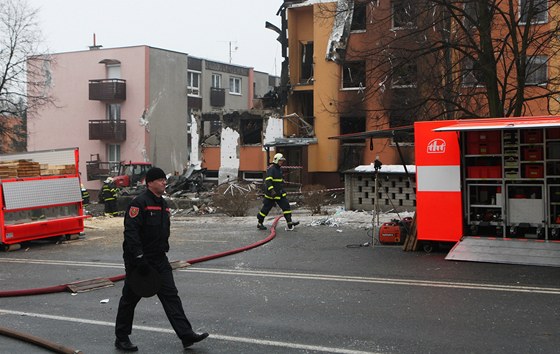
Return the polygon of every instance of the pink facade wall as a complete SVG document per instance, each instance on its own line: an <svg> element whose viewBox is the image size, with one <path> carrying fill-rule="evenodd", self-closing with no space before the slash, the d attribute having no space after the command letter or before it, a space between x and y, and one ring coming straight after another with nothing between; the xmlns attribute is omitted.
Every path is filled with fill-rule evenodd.
<svg viewBox="0 0 560 354"><path fill-rule="evenodd" d="M90 154L99 154L102 161L106 161L106 141L89 140L89 120L106 119L106 103L101 101L89 101L89 80L107 78L106 65L98 63L104 59L115 59L121 61L121 79L126 80L126 100L121 103L121 119L126 120L127 130L126 141L121 143L121 160L144 161L149 147L148 135L144 126L140 125L140 119L147 105L146 100L148 88L147 76L148 66L147 62L149 47L145 46L92 50L57 54L53 55L54 62L49 69L52 80L52 87L50 93L55 100L55 105L44 108L35 115L28 117L28 151L59 148L78 147L80 152L80 169L84 185L89 189L100 189L100 181L86 181L86 161L90 159Z"/></svg>

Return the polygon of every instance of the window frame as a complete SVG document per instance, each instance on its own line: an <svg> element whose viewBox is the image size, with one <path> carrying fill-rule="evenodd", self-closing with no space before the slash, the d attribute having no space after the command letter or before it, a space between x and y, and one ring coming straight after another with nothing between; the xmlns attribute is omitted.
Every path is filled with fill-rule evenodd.
<svg viewBox="0 0 560 354"><path fill-rule="evenodd" d="M366 79L367 81L366 72L366 62L363 60L359 61L350 61L346 62L341 65L341 90L362 90L366 88ZM357 84L353 78L352 80L352 75L359 75ZM350 80L345 79L350 76ZM358 65L362 66L359 69ZM354 85L349 86L349 83Z"/></svg>
<svg viewBox="0 0 560 354"><path fill-rule="evenodd" d="M118 171L121 159L121 148L120 144L107 144L107 160L109 164L111 172L116 173L118 173Z"/></svg>
<svg viewBox="0 0 560 354"><path fill-rule="evenodd" d="M212 87L215 88L222 88L222 75L218 73L212 73Z"/></svg>
<svg viewBox="0 0 560 354"><path fill-rule="evenodd" d="M463 62L463 66L461 72L462 79L461 80L461 87L484 87L485 85L484 81L479 78L478 73L482 74L480 69L474 67L475 65L475 60L472 58L466 57Z"/></svg>
<svg viewBox="0 0 560 354"><path fill-rule="evenodd" d="M393 89L412 88L416 88L418 83L418 66L415 60L409 61L392 68L391 71L391 88ZM401 80L405 82L403 84L399 83L399 79L408 78L410 75L410 80ZM407 70L404 73L404 69L412 68L415 70ZM397 74L398 71L403 71L402 74ZM407 82L410 81L410 83Z"/></svg>
<svg viewBox="0 0 560 354"><path fill-rule="evenodd" d="M229 81L229 94L236 95L241 95L241 91L242 79L241 77L234 76L230 76ZM235 86L235 82L238 82L237 86L236 84ZM233 91L232 89L233 87Z"/></svg>
<svg viewBox="0 0 560 354"><path fill-rule="evenodd" d="M548 0L532 0L538 9L540 4L545 3L545 11L543 11L539 12L537 17L533 20L532 19L531 24L545 24L549 22L548 19L549 18L548 13L549 8L548 7ZM525 25L527 24L527 20L522 18L524 17L523 11L525 7L525 6L522 5L528 1L526 0L519 0L518 8L519 16L519 24L521 25ZM544 18L541 19L538 17L542 15Z"/></svg>
<svg viewBox="0 0 560 354"><path fill-rule="evenodd" d="M392 30L397 30L414 29L418 27L415 20L416 16L413 14L409 15L411 21L406 23L405 25L400 25L402 24L396 25L396 18L395 13L396 15L396 5L401 5L402 10L404 10L404 5L408 4L411 9L414 9L414 7L411 0L391 0L391 25Z"/></svg>
<svg viewBox="0 0 560 354"><path fill-rule="evenodd" d="M548 65L549 57L545 55L535 55L527 58L526 67L526 71L525 86L546 86L548 82ZM544 80L541 82L538 81L540 75L544 76ZM534 61L538 59L538 61L543 60L539 63L534 63ZM535 81L530 81L530 78L534 76ZM538 67L532 69L532 66L536 64ZM542 74L541 69L544 69L544 74Z"/></svg>
<svg viewBox="0 0 560 354"><path fill-rule="evenodd" d="M197 97L201 97L201 72L199 71L192 70L188 70L187 75L187 95L190 96ZM193 79L197 77L197 82L193 84Z"/></svg>

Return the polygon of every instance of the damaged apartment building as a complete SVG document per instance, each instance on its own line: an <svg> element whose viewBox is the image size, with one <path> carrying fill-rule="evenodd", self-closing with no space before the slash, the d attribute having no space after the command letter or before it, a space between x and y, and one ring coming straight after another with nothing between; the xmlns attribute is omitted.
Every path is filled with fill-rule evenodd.
<svg viewBox="0 0 560 354"><path fill-rule="evenodd" d="M280 111L280 103L274 90L279 84L279 78L246 67L212 61L189 56L188 77L188 97L191 156L191 163L206 169L206 178L216 180L221 183L239 179L248 180L262 180L262 173L267 165L267 155L262 147L268 142L283 137L283 126Z"/></svg>
<svg viewBox="0 0 560 354"><path fill-rule="evenodd" d="M386 103L367 93L372 84L367 68L368 58L363 56L366 45L380 35L371 31L372 15L381 2L368 0L340 0L336 1L294 0L284 2L278 13L281 17L281 29L267 23L268 28L278 33L284 59L281 76L280 101L284 103L283 124L285 138L277 140L269 145L287 156L290 165L301 166L300 176L302 184L319 184L329 187L343 187L344 172L360 165L371 164L378 156L384 164L413 163L413 149L411 144L402 144L400 154L393 139L387 137L369 140L363 138L347 139L340 136L374 130L391 128L397 120L394 115L384 113L382 105Z"/></svg>
<svg viewBox="0 0 560 354"><path fill-rule="evenodd" d="M220 173L226 180L245 172L264 171L266 164L264 157L259 157L262 166L255 164L251 156L249 166L244 161L245 147L253 150L261 135L253 131L256 124L263 128L263 136L281 135L283 129L274 117L279 115L275 109L266 109L262 102L274 108L276 104L273 95L269 94L278 83L279 79L251 68L197 58L184 53L142 45L116 48L104 48L95 44L88 50L52 54L54 65L45 68L42 74L52 82L51 93L57 104L45 107L29 116L27 150L32 151L72 147L79 147L82 182L88 190L99 190L105 177L118 173L120 162L147 163L163 168L167 173L180 174L193 166L197 168L205 167L217 178ZM230 149L229 131L251 132L240 136L244 144ZM238 125L227 123L234 114L251 117ZM216 130L224 141L222 151L211 142ZM225 117L226 124L217 123L214 117ZM98 165L100 173L92 173L89 167Z"/></svg>

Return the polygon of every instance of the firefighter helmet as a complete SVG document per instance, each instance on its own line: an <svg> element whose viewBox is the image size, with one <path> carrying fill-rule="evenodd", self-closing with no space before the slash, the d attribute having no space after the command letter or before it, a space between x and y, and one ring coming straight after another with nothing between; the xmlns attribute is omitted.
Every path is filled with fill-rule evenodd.
<svg viewBox="0 0 560 354"><path fill-rule="evenodd" d="M111 177L107 177L105 181L103 182L106 183L111 183L115 180Z"/></svg>
<svg viewBox="0 0 560 354"><path fill-rule="evenodd" d="M283 155L284 154L278 153L274 155L273 159L273 163L277 164L278 162L282 160L286 160Z"/></svg>

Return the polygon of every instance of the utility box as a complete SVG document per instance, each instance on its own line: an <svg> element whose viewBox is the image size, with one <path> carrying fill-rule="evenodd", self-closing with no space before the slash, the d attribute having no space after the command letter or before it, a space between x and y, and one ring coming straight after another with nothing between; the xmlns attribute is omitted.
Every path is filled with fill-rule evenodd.
<svg viewBox="0 0 560 354"><path fill-rule="evenodd" d="M83 212L79 170L79 152L77 148L0 155L0 224L1 239L0 244L4 248L27 241L52 237L78 234L84 230L84 220L87 216Z"/></svg>

